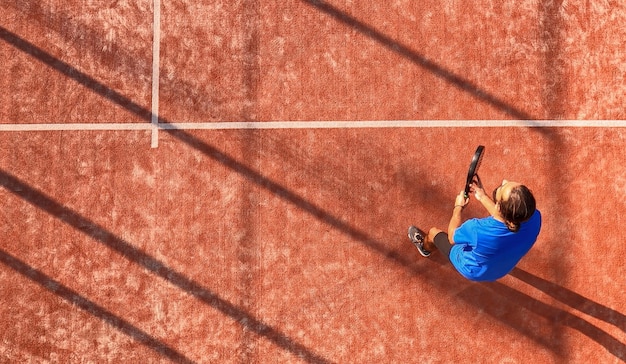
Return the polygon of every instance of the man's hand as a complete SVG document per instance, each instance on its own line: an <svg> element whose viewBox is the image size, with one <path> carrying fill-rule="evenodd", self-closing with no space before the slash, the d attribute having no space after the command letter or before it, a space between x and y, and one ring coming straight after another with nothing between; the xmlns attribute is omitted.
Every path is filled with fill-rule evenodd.
<svg viewBox="0 0 626 364"><path fill-rule="evenodd" d="M455 207L458 206L462 207L464 208L469 202L469 198L466 198L465 196L465 192L463 191L461 191L459 195L456 198L455 203Z"/></svg>
<svg viewBox="0 0 626 364"><path fill-rule="evenodd" d="M481 181L477 174L470 185L470 191L474 193L475 198L479 201L481 201L486 195Z"/></svg>
<svg viewBox="0 0 626 364"><path fill-rule="evenodd" d="M491 197L485 193L482 183L477 174L474 179L470 185L470 190L474 195L477 200L483 205L490 215L495 216L499 216L499 211Z"/></svg>

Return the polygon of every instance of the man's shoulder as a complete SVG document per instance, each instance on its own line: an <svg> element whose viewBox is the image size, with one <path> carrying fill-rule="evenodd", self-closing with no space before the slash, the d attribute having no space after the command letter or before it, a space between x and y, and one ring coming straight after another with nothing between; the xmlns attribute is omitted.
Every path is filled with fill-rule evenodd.
<svg viewBox="0 0 626 364"><path fill-rule="evenodd" d="M488 216L486 217L478 218L474 218L468 219L468 220L464 222L470 226L479 227L484 227L497 226L499 222L500 221L496 220L493 216Z"/></svg>

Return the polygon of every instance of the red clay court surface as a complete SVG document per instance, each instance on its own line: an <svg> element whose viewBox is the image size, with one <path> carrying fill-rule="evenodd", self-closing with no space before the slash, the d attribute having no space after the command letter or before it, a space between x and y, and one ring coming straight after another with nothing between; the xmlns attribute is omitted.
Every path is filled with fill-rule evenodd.
<svg viewBox="0 0 626 364"><path fill-rule="evenodd" d="M624 171L626 76L626 6L619 2L501 1L294 1L45 1L0 1L0 199L0 325L0 363L158 363L165 362L228 363L614 363L626 361L625 245L626 177ZM472 283L462 278L441 256L422 259L405 235L408 225L445 227L474 149L480 143L487 147L480 174L489 191L504 178L521 181L533 188L545 221L537 244L512 273L495 283ZM467 218L485 216L474 200L464 214Z"/></svg>

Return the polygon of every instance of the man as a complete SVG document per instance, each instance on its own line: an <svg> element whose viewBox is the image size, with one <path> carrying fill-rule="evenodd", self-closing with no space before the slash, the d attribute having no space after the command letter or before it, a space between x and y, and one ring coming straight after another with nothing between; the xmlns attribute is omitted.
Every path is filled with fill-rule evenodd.
<svg viewBox="0 0 626 364"><path fill-rule="evenodd" d="M534 196L527 187L517 182L504 181L493 191L492 198L486 195L479 178L470 185L476 199L480 201L490 215L485 218L468 220L462 223L462 211L469 202L463 191L457 197L447 232L432 227L427 234L412 225L409 229L409 237L423 257L428 257L436 248L445 255L460 274L472 281L494 281L508 274L536 242L541 226L541 214L536 208Z"/></svg>

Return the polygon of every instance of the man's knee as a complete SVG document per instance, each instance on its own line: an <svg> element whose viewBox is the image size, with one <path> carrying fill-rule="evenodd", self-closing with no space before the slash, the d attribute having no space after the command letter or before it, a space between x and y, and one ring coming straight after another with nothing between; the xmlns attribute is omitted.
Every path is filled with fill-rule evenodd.
<svg viewBox="0 0 626 364"><path fill-rule="evenodd" d="M444 231L435 227L433 227L429 230L428 237L431 242L433 242L436 235Z"/></svg>

